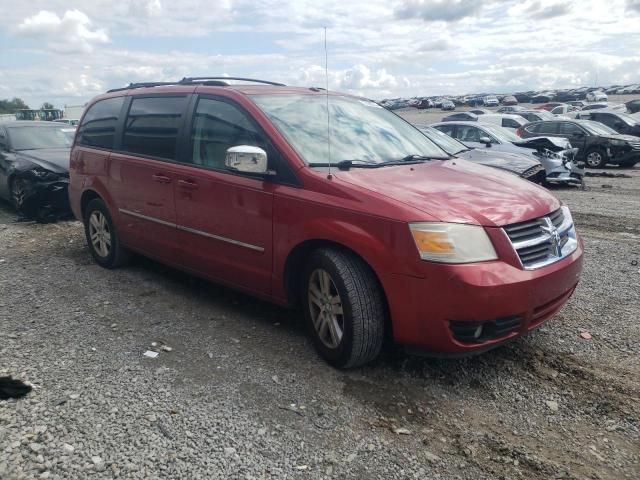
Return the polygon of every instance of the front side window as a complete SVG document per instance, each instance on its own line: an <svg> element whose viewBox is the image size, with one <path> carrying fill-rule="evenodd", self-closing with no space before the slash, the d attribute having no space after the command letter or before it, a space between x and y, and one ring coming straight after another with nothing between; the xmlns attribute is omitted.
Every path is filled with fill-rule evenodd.
<svg viewBox="0 0 640 480"><path fill-rule="evenodd" d="M435 128L440 131L451 137L458 138L454 136L454 133L455 127L451 125L438 125L433 128Z"/></svg>
<svg viewBox="0 0 640 480"><path fill-rule="evenodd" d="M187 97L163 97L141 97L133 99L126 120L123 135L122 150L133 153L154 157L164 158L173 160L176 156L177 139L183 123L184 112L187 104Z"/></svg>
<svg viewBox="0 0 640 480"><path fill-rule="evenodd" d="M333 95L329 98L330 126L330 135L328 135L327 114L327 100L325 96L315 95L255 95L251 98L265 113L307 164L325 164L329 159L328 153L330 148L332 162L347 160L360 160L377 163L388 161L400 160L409 155L417 155L445 159L449 156L414 127L374 102L358 98Z"/></svg>
<svg viewBox="0 0 640 480"><path fill-rule="evenodd" d="M243 112L233 105L222 101L204 98L199 100L196 110L191 133L192 147L192 163L205 166L210 168L221 169L225 168L225 159L227 149L234 146L246 145L259 147L267 151L268 158L272 158L268 143L261 134Z"/></svg>
<svg viewBox="0 0 640 480"><path fill-rule="evenodd" d="M78 128L78 143L83 145L102 148L113 149L114 145L115 133L118 122L119 116L125 97L115 97L98 101L89 108L84 117L81 124Z"/></svg>
<svg viewBox="0 0 640 480"><path fill-rule="evenodd" d="M464 125L459 125L457 129L457 133L456 138L463 142L480 142L480 138L487 135L476 127Z"/></svg>

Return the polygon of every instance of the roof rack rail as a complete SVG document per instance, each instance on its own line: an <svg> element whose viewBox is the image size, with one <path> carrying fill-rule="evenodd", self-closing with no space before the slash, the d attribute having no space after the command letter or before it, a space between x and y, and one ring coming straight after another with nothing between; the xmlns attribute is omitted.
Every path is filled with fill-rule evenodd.
<svg viewBox="0 0 640 480"><path fill-rule="evenodd" d="M224 81L229 80L243 81L255 83L259 83L276 86L287 86L281 83L268 81L264 80L240 77L229 77L213 76L211 77L207 76L205 77L187 77L183 78L180 82L181 84L188 83L198 83L203 81L216 80Z"/></svg>
<svg viewBox="0 0 640 480"><path fill-rule="evenodd" d="M174 85L183 85L202 84L212 86L230 86L225 80L232 80L266 84L276 86L285 86L285 84L263 80L240 77L186 77L176 82L151 82L131 83L127 86L108 90L107 93L115 92L132 89Z"/></svg>

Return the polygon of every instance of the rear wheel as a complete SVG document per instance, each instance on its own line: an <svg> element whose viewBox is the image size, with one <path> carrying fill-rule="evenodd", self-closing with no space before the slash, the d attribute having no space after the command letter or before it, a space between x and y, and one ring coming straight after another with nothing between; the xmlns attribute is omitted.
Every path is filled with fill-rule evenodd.
<svg viewBox="0 0 640 480"><path fill-rule="evenodd" d="M586 158L586 163L588 167L595 168L602 168L606 165L608 158L606 153L603 149L599 148L593 148L587 151Z"/></svg>
<svg viewBox="0 0 640 480"><path fill-rule="evenodd" d="M316 348L323 358L332 365L339 368L347 368L362 365L377 357L382 347L384 335L385 311L382 290L373 272L367 264L352 253L335 248L318 249L311 254L305 273L304 296L302 303L304 307L307 324Z"/></svg>
<svg viewBox="0 0 640 480"><path fill-rule="evenodd" d="M90 252L98 264L106 268L116 268L127 263L131 256L130 252L122 246L110 214L104 202L100 199L94 199L89 202L85 209L84 218L85 233Z"/></svg>

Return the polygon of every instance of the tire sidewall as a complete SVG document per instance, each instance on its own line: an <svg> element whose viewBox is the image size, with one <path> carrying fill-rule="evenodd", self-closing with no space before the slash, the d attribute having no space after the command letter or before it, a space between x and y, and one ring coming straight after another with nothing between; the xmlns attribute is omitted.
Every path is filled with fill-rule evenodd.
<svg viewBox="0 0 640 480"><path fill-rule="evenodd" d="M329 256L320 254L316 252L311 257L305 270L301 302L305 316L305 322L315 346L328 363L338 368L343 367L349 360L353 344L353 308L342 278L337 267L331 260ZM325 270L330 276L339 294L342 303L344 323L343 336L337 348L333 349L326 346L319 337L314 326L309 305L308 294L309 283L312 273L319 268Z"/></svg>
<svg viewBox="0 0 640 480"><path fill-rule="evenodd" d="M100 265L106 268L113 268L115 264L115 259L118 246L118 240L114 224L113 223L112 218L104 202L99 199L94 199L89 202L85 210L84 217L85 236L87 241L88 247L95 261ZM96 252L90 237L89 222L91 214L96 211L101 212L106 218L109 228L111 240L111 247L107 256L103 257Z"/></svg>

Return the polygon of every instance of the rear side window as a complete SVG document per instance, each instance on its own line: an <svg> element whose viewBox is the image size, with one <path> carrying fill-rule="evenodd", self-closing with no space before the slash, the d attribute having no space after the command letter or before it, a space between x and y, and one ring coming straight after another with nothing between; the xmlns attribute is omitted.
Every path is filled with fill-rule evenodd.
<svg viewBox="0 0 640 480"><path fill-rule="evenodd" d="M438 125L433 128L435 128L448 135L452 137L454 137L454 131L455 127L454 126L444 125Z"/></svg>
<svg viewBox="0 0 640 480"><path fill-rule="evenodd" d="M521 126L518 122L513 119L509 118L503 118L502 121L502 125L503 127L512 128L518 128Z"/></svg>
<svg viewBox="0 0 640 480"><path fill-rule="evenodd" d="M544 122L537 125L536 133L547 134L553 134L557 133L557 123L555 122Z"/></svg>
<svg viewBox="0 0 640 480"><path fill-rule="evenodd" d="M560 124L560 128L559 132L560 134L573 135L583 133L583 130L578 126L572 123L564 122Z"/></svg>
<svg viewBox="0 0 640 480"><path fill-rule="evenodd" d="M182 126L188 97L163 97L142 97L133 99L126 120L123 135L122 150L148 156L170 159L175 159L178 136Z"/></svg>
<svg viewBox="0 0 640 480"><path fill-rule="evenodd" d="M113 149L114 145L115 133L119 118L119 116L125 97L115 97L98 101L89 108L84 117L82 123L78 128L77 140L79 144L94 147Z"/></svg>

